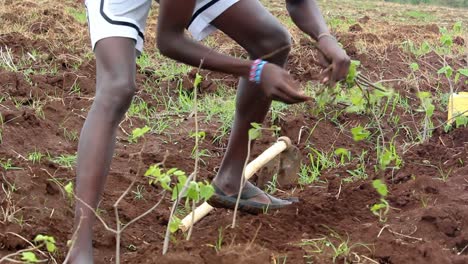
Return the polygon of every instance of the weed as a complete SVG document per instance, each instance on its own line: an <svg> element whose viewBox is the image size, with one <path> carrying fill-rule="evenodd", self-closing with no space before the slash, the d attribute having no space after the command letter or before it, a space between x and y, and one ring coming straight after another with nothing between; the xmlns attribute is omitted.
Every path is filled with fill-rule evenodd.
<svg viewBox="0 0 468 264"><path fill-rule="evenodd" d="M147 126L145 126L141 128L137 128L133 130L131 135L129 137L128 141L132 143L137 143L139 138L143 137L146 133L150 131L150 128Z"/></svg>
<svg viewBox="0 0 468 264"><path fill-rule="evenodd" d="M7 159L6 161L2 160L0 160L0 167L4 169L5 171L12 170L21 170L22 168L14 166L11 159Z"/></svg>
<svg viewBox="0 0 468 264"><path fill-rule="evenodd" d="M351 153L348 149L344 148L337 148L334 152L334 154L340 158L340 164L343 165L347 162L351 161Z"/></svg>
<svg viewBox="0 0 468 264"><path fill-rule="evenodd" d="M179 196L188 179L184 171L174 168L165 171L158 166L160 165L151 165L145 173L144 176L149 178L149 184L154 185L159 184L164 189L168 191L172 191L172 200L176 200ZM181 198L186 198L186 205L189 205L191 201L199 202L201 200L207 201L214 193L214 188L207 182L198 182L192 181L188 184L188 188L181 196ZM169 225L170 232L173 233L178 230L181 220L174 215Z"/></svg>
<svg viewBox="0 0 468 264"><path fill-rule="evenodd" d="M79 137L78 132L69 130L65 127L62 127L63 135L66 140L74 142L78 141Z"/></svg>
<svg viewBox="0 0 468 264"><path fill-rule="evenodd" d="M49 159L50 161L59 165L62 167L67 168L71 168L76 164L76 160L77 158L76 154L64 154L66 155L62 155L55 157L49 157Z"/></svg>
<svg viewBox="0 0 468 264"><path fill-rule="evenodd" d="M81 9L67 8L67 13L69 13L75 20L81 24L86 24L87 22L87 18L86 11L83 9Z"/></svg>
<svg viewBox="0 0 468 264"><path fill-rule="evenodd" d="M132 191L132 192L134 195L134 200L142 200L144 199L143 192L145 192L145 190L144 186L140 185L138 185L136 189L136 191Z"/></svg>
<svg viewBox="0 0 468 264"><path fill-rule="evenodd" d="M32 162L33 164L40 163L42 158L44 157L44 155L38 151L36 150L28 154L28 160Z"/></svg>
<svg viewBox="0 0 468 264"><path fill-rule="evenodd" d="M351 131L353 138L354 141L361 141L366 139L369 138L370 134L371 134L367 129L362 127L363 126L359 126L351 129Z"/></svg>
<svg viewBox="0 0 468 264"><path fill-rule="evenodd" d="M376 179L378 180L374 180L372 184L373 186L380 196L380 203L374 204L370 209L373 214L379 217L380 222L386 222L387 218L387 215L389 211L390 207L388 203L385 198L388 194L388 189L384 182L382 180Z"/></svg>
<svg viewBox="0 0 468 264"><path fill-rule="evenodd" d="M74 186L73 182L70 181L70 182L63 187L66 193L69 200L72 201L73 201L74 197Z"/></svg>

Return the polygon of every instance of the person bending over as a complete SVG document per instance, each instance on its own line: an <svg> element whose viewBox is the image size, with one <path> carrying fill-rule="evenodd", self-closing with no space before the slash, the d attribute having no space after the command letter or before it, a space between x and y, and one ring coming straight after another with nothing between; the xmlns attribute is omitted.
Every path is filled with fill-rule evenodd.
<svg viewBox="0 0 468 264"><path fill-rule="evenodd" d="M290 104L303 102L310 99L298 87L291 76L283 69L291 47L291 38L288 32L279 22L258 0L160 0L157 34L157 46L162 54L177 61L193 66L234 75L240 77L237 92L235 117L226 151L218 173L212 183L216 191L210 203L217 207L233 208L239 191L242 172L247 153L248 133L252 122L262 123L273 99ZM114 151L117 128L132 101L135 92L136 58L142 52L146 22L152 0L86 0L90 35L96 58L96 95L81 132L78 149L76 196L95 209L102 195ZM322 59L321 64L326 67L322 81L332 85L346 77L349 68L350 60L335 38L331 36L315 0L285 0L286 7L294 23L316 41ZM75 229L79 228L71 254L72 263L93 263L92 230L95 219L94 212L77 200L75 211ZM264 208L276 209L291 205L290 201L272 197L247 181L241 195L240 210L261 212ZM248 52L250 59L244 60L216 52L198 42L217 29L225 33ZM259 59L268 54L273 54L264 60ZM192 38L185 33L186 28L191 33Z"/></svg>

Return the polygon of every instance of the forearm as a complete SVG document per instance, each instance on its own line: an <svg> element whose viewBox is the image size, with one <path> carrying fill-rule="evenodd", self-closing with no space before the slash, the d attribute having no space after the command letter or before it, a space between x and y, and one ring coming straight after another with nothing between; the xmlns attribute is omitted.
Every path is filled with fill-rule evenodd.
<svg viewBox="0 0 468 264"><path fill-rule="evenodd" d="M294 23L304 32L309 35L316 40L320 34L329 32L328 28L325 21L315 0L286 0L287 9Z"/></svg>
<svg viewBox="0 0 468 264"><path fill-rule="evenodd" d="M158 41L158 46L162 54L175 60L196 67L202 66L201 68L248 78L252 62L248 60L243 60L239 59L219 53L189 38L183 34L173 33L165 33L163 32L159 34Z"/></svg>

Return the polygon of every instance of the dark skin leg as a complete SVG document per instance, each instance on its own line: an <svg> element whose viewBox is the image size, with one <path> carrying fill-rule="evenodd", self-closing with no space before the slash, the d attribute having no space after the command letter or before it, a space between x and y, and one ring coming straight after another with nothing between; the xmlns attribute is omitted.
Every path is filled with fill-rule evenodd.
<svg viewBox="0 0 468 264"><path fill-rule="evenodd" d="M136 70L135 61L136 54L134 39L114 37L100 40L95 47L97 79L96 90L96 97L87 117L80 136L78 152L76 196L95 210L102 195L114 151L117 126L122 119L130 104L135 91L135 74ZM92 248L92 229L95 218L94 212L77 200L75 210L75 229L81 221L72 253L72 263L93 263Z"/></svg>
<svg viewBox="0 0 468 264"><path fill-rule="evenodd" d="M286 62L290 48L290 39L289 35L282 25L261 5L259 1L241 0L213 21L212 24L222 31L238 43L248 52L252 59L256 59L281 49L282 51L265 60L283 67ZM218 174L212 182L228 195L237 194L239 189L242 171L247 154L248 134L252 122L258 123L262 123L271 105L271 100L267 98L263 91L256 85L244 78L240 78L237 93L236 112L228 146ZM261 195L251 199L251 200L268 204L271 200L265 195Z"/></svg>

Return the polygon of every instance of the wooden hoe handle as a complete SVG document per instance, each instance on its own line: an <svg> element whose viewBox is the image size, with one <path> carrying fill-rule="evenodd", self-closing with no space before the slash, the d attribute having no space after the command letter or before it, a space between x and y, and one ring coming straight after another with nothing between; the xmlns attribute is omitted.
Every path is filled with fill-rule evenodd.
<svg viewBox="0 0 468 264"><path fill-rule="evenodd" d="M247 180L251 178L258 170L282 152L292 146L291 140L287 137L280 137L276 143L274 144L246 166L245 171L245 179ZM184 232L188 230L192 225L192 217L193 219L193 224L197 223L201 219L214 209L214 208L205 201L203 204L199 206L192 212L183 219L179 228Z"/></svg>

